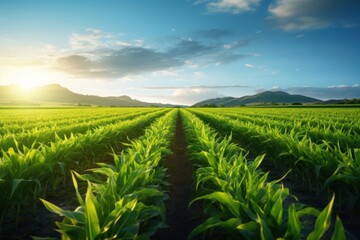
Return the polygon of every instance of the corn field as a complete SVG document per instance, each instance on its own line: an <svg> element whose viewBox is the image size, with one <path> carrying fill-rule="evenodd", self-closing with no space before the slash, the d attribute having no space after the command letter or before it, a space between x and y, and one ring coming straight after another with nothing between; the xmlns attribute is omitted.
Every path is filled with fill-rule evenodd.
<svg viewBox="0 0 360 240"><path fill-rule="evenodd" d="M360 215L360 110L356 108L188 108L181 109L161 108L108 108L80 107L68 108L0 109L0 239L161 239L160 231L171 231L175 227L168 224L168 214L173 196L182 189L170 188L173 184L166 163L174 160L172 156L177 147L174 143L176 129L182 124L186 144L184 153L192 168L191 199L187 203L189 210L196 205L200 206L196 216L191 216L197 223L186 233L189 239L359 239L356 220ZM323 200L322 204L303 199L306 194ZM307 193L297 192L295 186L301 186ZM180 168L172 174L182 174Z"/></svg>

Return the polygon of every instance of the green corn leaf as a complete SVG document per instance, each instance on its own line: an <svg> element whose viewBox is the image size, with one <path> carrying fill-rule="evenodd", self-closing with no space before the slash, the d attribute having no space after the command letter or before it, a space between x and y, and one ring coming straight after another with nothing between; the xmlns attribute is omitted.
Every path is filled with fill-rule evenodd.
<svg viewBox="0 0 360 240"><path fill-rule="evenodd" d="M311 232L307 238L307 240L316 240L321 238L326 231L330 226L331 214L332 208L334 201L335 197L334 194L330 202L319 215L316 220L315 227L315 229Z"/></svg>
<svg viewBox="0 0 360 240"><path fill-rule="evenodd" d="M237 229L241 230L252 231L256 231L259 227L258 223L254 221L249 221L251 222L243 223L241 224L236 227Z"/></svg>
<svg viewBox="0 0 360 240"><path fill-rule="evenodd" d="M203 199L214 201L216 201L223 205L227 207L232 214L237 217L239 217L240 203L236 200L230 195L224 192L214 192L197 198L193 200L190 204L190 205L195 201Z"/></svg>
<svg viewBox="0 0 360 240"><path fill-rule="evenodd" d="M22 179L14 179L12 182L12 189L10 197L11 198L17 189L20 184L21 183L25 181L26 182L28 182L28 180Z"/></svg>
<svg viewBox="0 0 360 240"><path fill-rule="evenodd" d="M191 239L200 234L204 232L209 229L213 228L218 227L229 229L236 229L237 226L241 224L241 223L240 219L236 218L232 218L225 221L223 221L216 217L211 217L206 220L206 221L199 225L192 231L188 237L188 239Z"/></svg>
<svg viewBox="0 0 360 240"><path fill-rule="evenodd" d="M45 200L40 198L46 208L50 211L59 215L59 216L63 216L67 218L74 224L84 224L85 222L85 217L83 212L79 211L79 209L72 211L64 210L57 206Z"/></svg>
<svg viewBox="0 0 360 240"><path fill-rule="evenodd" d="M266 215L263 208L257 204L259 203L251 199L250 201L251 205L254 210L254 211L257 215L257 219L258 221L259 217L261 218L265 218L266 216Z"/></svg>
<svg viewBox="0 0 360 240"><path fill-rule="evenodd" d="M44 205L48 210L61 216L65 216L63 214L63 210L59 207L49 202L44 199L40 198L40 199L43 203Z"/></svg>
<svg viewBox="0 0 360 240"><path fill-rule="evenodd" d="M256 239L256 233L259 232L259 225L258 223L254 221L252 221L245 223L241 224L236 227L240 232L243 237L248 240Z"/></svg>
<svg viewBox="0 0 360 240"><path fill-rule="evenodd" d="M260 229L261 239L264 240L273 240L274 238L274 237L271 232L266 222L267 221L264 221L258 214L258 221L257 219L259 226L260 224Z"/></svg>
<svg viewBox="0 0 360 240"><path fill-rule="evenodd" d="M354 158L352 158L356 161L354 161L357 166L360 166L360 148L355 148L353 149L354 153Z"/></svg>
<svg viewBox="0 0 360 240"><path fill-rule="evenodd" d="M336 218L335 229L333 234L331 240L346 240L345 230L341 220L338 216Z"/></svg>
<svg viewBox="0 0 360 240"><path fill-rule="evenodd" d="M280 226L281 226L283 214L283 201L281 197L279 196L272 207L271 212L271 216L273 216L276 221L279 227Z"/></svg>
<svg viewBox="0 0 360 240"><path fill-rule="evenodd" d="M76 192L76 196L78 201L81 206L84 206L84 202L78 190L78 184L76 179L75 174L78 174L74 171L71 171L71 174L74 187Z"/></svg>
<svg viewBox="0 0 360 240"><path fill-rule="evenodd" d="M83 239L88 239L90 238L86 238L84 230L84 228L79 226L65 223L60 222L56 222L57 227L58 225L59 230L56 230L61 233L62 236L61 237L62 240Z"/></svg>
<svg viewBox="0 0 360 240"><path fill-rule="evenodd" d="M98 215L96 209L96 201L95 197L92 192L91 188L91 184L89 181L86 195L85 200L85 212L86 226L87 236L91 239L95 239L100 233L100 228Z"/></svg>
<svg viewBox="0 0 360 240"><path fill-rule="evenodd" d="M134 193L130 195L135 195L138 200L144 200L148 198L159 197L164 196L164 194L160 191L158 189L152 188L145 188L140 190L134 192Z"/></svg>
<svg viewBox="0 0 360 240"><path fill-rule="evenodd" d="M291 239L295 240L300 239L301 233L301 223L296 212L294 204L291 204L288 209L288 217L287 230L285 234L285 239Z"/></svg>
<svg viewBox="0 0 360 240"><path fill-rule="evenodd" d="M258 168L264 159L265 155L264 153L263 155L257 156L253 162L251 163L251 167L252 166L256 169Z"/></svg>
<svg viewBox="0 0 360 240"><path fill-rule="evenodd" d="M315 217L318 217L320 213L320 211L312 207L305 207L296 211L299 218L300 218L306 215L311 215Z"/></svg>

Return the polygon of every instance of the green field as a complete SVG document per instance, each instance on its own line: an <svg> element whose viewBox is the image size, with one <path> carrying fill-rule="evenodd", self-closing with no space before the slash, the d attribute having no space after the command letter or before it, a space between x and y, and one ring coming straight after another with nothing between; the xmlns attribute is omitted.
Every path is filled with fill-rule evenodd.
<svg viewBox="0 0 360 240"><path fill-rule="evenodd" d="M176 196L191 209L198 205L196 217L189 209L188 219L177 219L192 222L184 233L190 238L219 239L358 239L359 223L354 222L360 214L360 108L354 108L190 108L182 109L160 108L98 108L94 107L64 108L22 108L0 108L0 239L29 239L39 237L70 239L165 239L160 236L173 236L179 228L171 223L174 216L169 209ZM178 150L179 133L184 134L183 156L191 166L183 169L175 156ZM181 178L182 171L191 171L191 182L185 186L172 181L172 177ZM189 188L187 195L191 199L184 199L180 193Z"/></svg>

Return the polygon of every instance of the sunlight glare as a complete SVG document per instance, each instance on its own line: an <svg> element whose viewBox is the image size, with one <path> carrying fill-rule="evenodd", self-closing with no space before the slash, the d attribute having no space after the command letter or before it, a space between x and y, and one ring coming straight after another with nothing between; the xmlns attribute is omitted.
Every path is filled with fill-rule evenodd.
<svg viewBox="0 0 360 240"><path fill-rule="evenodd" d="M13 72L10 77L13 83L17 85L25 90L30 90L36 87L47 84L51 78L51 73L46 70L39 69L33 68L18 68L20 69L13 70Z"/></svg>

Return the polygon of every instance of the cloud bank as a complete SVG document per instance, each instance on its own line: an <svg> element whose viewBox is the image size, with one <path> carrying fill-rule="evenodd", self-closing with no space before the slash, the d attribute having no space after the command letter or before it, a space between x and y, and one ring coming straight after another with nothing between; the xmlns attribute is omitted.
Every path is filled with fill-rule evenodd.
<svg viewBox="0 0 360 240"><path fill-rule="evenodd" d="M238 49L250 43L247 41L238 40L228 43L218 40L225 36L231 35L231 31L220 29L211 29L198 32L198 38L195 40L183 38L174 42L165 49L145 46L143 41L137 40L132 42L120 41L110 34L104 33L99 30L92 30L87 30L87 34L73 34L70 40L72 48L73 54L58 57L56 61L56 69L76 77L92 79L115 79L129 76L140 75L146 73L163 73L174 72L174 68L189 67L189 62L198 65L217 65L230 63L251 55L240 53ZM208 41L207 38L213 38L218 41Z"/></svg>
<svg viewBox="0 0 360 240"><path fill-rule="evenodd" d="M122 77L129 75L137 75L143 73L174 67L183 65L182 63L168 54L159 52L149 49L138 47L126 47L119 50L108 51L107 55L101 56L98 55L99 60L92 60L84 56L78 55L74 55L58 58L57 61L58 69L77 77L86 78L95 78L112 79Z"/></svg>
<svg viewBox="0 0 360 240"><path fill-rule="evenodd" d="M299 94L324 100L335 99L341 99L348 98L346 99L360 98L360 86L356 85L352 86L335 86L322 88L308 87L296 87L285 89L285 91L291 94Z"/></svg>
<svg viewBox="0 0 360 240"><path fill-rule="evenodd" d="M356 0L315 0L277 0L269 6L268 10L270 14L270 20L275 27L288 31L294 31L326 28L332 26L348 27L352 24L359 23L360 18L355 16L359 16L360 8L360 1Z"/></svg>
<svg viewBox="0 0 360 240"><path fill-rule="evenodd" d="M274 27L287 31L297 31L321 29L331 27L341 27L348 28L358 26L360 22L360 0L272 0L268 6L268 19ZM259 9L260 4L268 4L268 2L259 0L197 0L194 4L204 4L210 13L222 13L241 14L247 12L253 12Z"/></svg>

